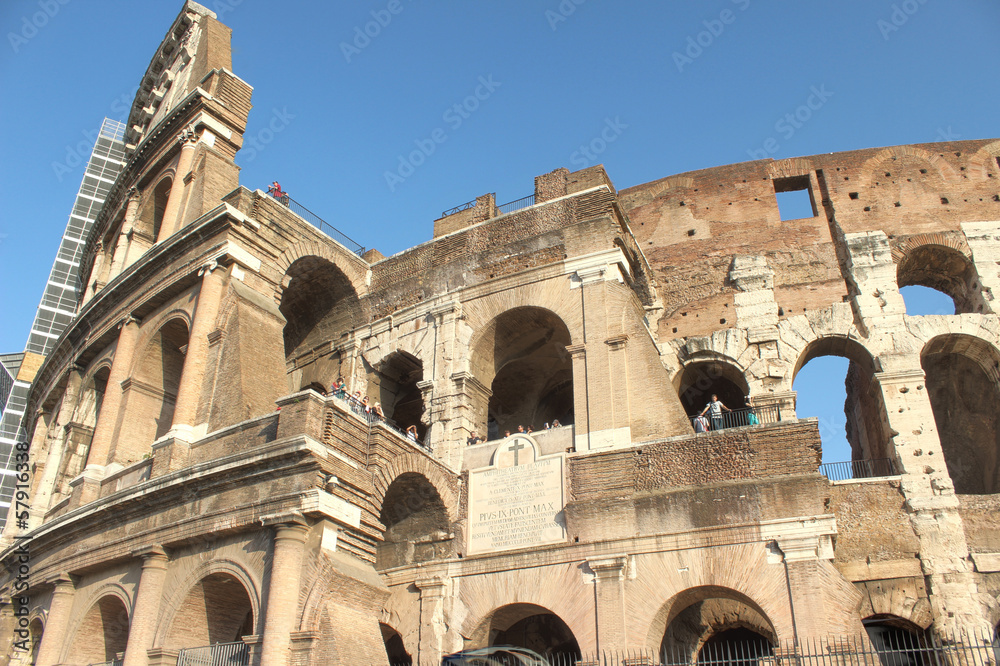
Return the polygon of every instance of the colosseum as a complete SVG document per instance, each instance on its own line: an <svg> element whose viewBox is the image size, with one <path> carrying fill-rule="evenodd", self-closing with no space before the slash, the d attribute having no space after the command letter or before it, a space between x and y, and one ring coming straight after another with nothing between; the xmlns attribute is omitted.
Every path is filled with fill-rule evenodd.
<svg viewBox="0 0 1000 666"><path fill-rule="evenodd" d="M231 71L230 31L207 9L189 0L170 27L145 73L126 125L127 160L89 236L77 316L33 377L20 492L0 552L0 644L13 646L5 664L77 665L441 663L442 655L507 644L590 665L593 655L641 655L627 663L771 663L821 653L829 664L847 664L913 640L882 664L923 664L926 645L947 663L996 663L995 638L1000 615L1000 355L1000 140L978 140L890 147L704 169L618 190L602 167L537 175L533 196L501 206L487 193L428 224L429 241L388 258L323 230L285 196L239 186L236 158L251 108L252 87ZM846 410L852 459L842 474L824 468L817 418L797 418L793 381L805 362L826 354L849 358ZM955 315L907 316L899 288L929 286L954 299ZM775 195L806 192L813 215L783 221ZM751 646L740 659L708 659L706 650ZM734 410L697 418L714 394Z"/></svg>

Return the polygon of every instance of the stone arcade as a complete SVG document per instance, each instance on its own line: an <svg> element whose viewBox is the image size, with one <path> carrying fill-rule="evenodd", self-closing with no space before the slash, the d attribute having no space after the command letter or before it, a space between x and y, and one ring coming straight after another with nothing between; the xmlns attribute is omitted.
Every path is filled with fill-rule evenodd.
<svg viewBox="0 0 1000 666"><path fill-rule="evenodd" d="M863 634L865 623L955 641L963 630L992 633L1000 620L1000 317L1000 140L917 145L718 167L617 190L601 167L538 175L533 197L503 214L490 194L433 223L433 240L389 258L346 248L264 193L239 186L235 161L251 106L251 87L230 70L229 30L207 9L188 1L146 70L127 124L128 159L89 237L79 314L35 376L29 403L31 491L25 531L8 521L0 583L0 643L28 646L5 663L86 665L123 657L125 666L175 664L180 651L221 643L262 665L379 664L409 658L426 664L459 649L513 642L546 653L678 649L694 659L705 642L737 628L770 644ZM834 483L819 471L821 442L816 419L797 419L792 381L805 362L826 354L849 358L847 423L857 471L886 460L886 472ZM751 395L757 410L719 431L695 434L690 420L714 392L730 403ZM956 315L907 316L898 288L914 283L939 289L955 299ZM385 410L385 421L323 391L339 376ZM796 189L814 202L810 218L781 220L774 195ZM19 548L30 552L31 574L25 591L17 579ZM485 443L466 445L472 431L491 434Z"/></svg>

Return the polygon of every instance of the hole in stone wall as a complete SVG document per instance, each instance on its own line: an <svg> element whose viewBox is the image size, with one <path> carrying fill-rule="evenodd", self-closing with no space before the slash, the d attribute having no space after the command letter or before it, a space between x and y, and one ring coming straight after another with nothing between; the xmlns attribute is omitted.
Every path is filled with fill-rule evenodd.
<svg viewBox="0 0 1000 666"><path fill-rule="evenodd" d="M782 221L815 217L817 213L810 186L809 175L803 175L773 180L775 195L779 210L779 216Z"/></svg>
<svg viewBox="0 0 1000 666"><path fill-rule="evenodd" d="M942 197L940 198L941 204L948 204L949 202L949 201L946 197Z"/></svg>
<svg viewBox="0 0 1000 666"><path fill-rule="evenodd" d="M857 192L850 192L848 197L852 200L857 200L859 197L859 193Z"/></svg>

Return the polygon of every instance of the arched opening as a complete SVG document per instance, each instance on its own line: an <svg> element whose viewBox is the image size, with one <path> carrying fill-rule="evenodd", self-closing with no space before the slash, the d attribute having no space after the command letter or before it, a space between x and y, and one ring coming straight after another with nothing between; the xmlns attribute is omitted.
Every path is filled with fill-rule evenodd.
<svg viewBox="0 0 1000 666"><path fill-rule="evenodd" d="M498 438L505 430L516 431L518 424L538 430L557 419L563 426L574 423L573 381L572 360L565 347L571 344L571 336L564 322L551 311L536 307L518 307L496 317L481 333L473 349L473 372L483 385L491 387L491 393L484 414L478 405L475 413L483 415L477 427L488 432L489 438Z"/></svg>
<svg viewBox="0 0 1000 666"><path fill-rule="evenodd" d="M175 317L162 326L149 341L124 392L125 416L116 445L116 461L123 463L138 460L147 452L150 444L166 434L172 427L174 410L181 379L189 336L187 323L182 319Z"/></svg>
<svg viewBox="0 0 1000 666"><path fill-rule="evenodd" d="M36 618L30 622L28 629L30 644L30 659L29 663L33 665L37 663L38 653L40 647L43 634L43 626L40 618Z"/></svg>
<svg viewBox="0 0 1000 666"><path fill-rule="evenodd" d="M399 475L387 489L380 513L380 520L385 527L382 542L378 545L376 555L376 569L380 570L415 563L450 557L453 549L447 509L436 488L421 474L410 472Z"/></svg>
<svg viewBox="0 0 1000 666"><path fill-rule="evenodd" d="M982 311L982 304L975 301L979 292L978 281L974 265L961 251L943 245L929 244L910 250L897 266L897 283L902 293L903 288L915 285L926 287L944 293L952 299L954 306L954 312L945 312L941 314L955 314Z"/></svg>
<svg viewBox="0 0 1000 666"><path fill-rule="evenodd" d="M565 622L557 615L545 607L528 603L515 603L494 610L476 633L473 642L478 638L487 644L482 646L511 646L529 649L547 658L568 662L581 659L580 647L573 633Z"/></svg>
<svg viewBox="0 0 1000 666"><path fill-rule="evenodd" d="M169 233L169 229L163 229L163 218L172 185L172 178L168 177L161 180L155 187L150 198L146 202L139 217L136 227L140 232L149 237L150 241L154 243L162 239L160 235Z"/></svg>
<svg viewBox="0 0 1000 666"><path fill-rule="evenodd" d="M113 595L106 595L92 605L83 618L71 642L67 663L79 663L83 664L107 662L114 660L123 654L126 648L129 630L129 618L127 609L121 599Z"/></svg>
<svg viewBox="0 0 1000 666"><path fill-rule="evenodd" d="M981 339L965 335L947 335L934 338L925 345L921 357L929 397L947 468L957 494L1000 494L1000 413L997 408L1000 403L1000 351Z"/></svg>
<svg viewBox="0 0 1000 666"><path fill-rule="evenodd" d="M68 482L81 473L86 463L89 451L106 390L110 371L109 367L105 366L96 371L87 382L81 393L70 423L66 424L66 439L65 452L61 461L58 483L58 491L65 494L69 492Z"/></svg>
<svg viewBox="0 0 1000 666"><path fill-rule="evenodd" d="M256 627L251 599L243 584L230 573L215 573L203 578L190 589L174 615L164 643L164 648L175 649L210 646L219 643L240 642L244 636L253 635Z"/></svg>
<svg viewBox="0 0 1000 666"><path fill-rule="evenodd" d="M712 663L751 666L764 657L772 655L778 640L773 625L759 605L744 595L728 588L706 586L687 590L679 594L666 604L659 614L666 624L659 651L663 663Z"/></svg>
<svg viewBox="0 0 1000 666"><path fill-rule="evenodd" d="M903 298L907 316L948 315L954 314L955 310L954 300L945 293L919 285L911 285L899 289L900 294Z"/></svg>
<svg viewBox="0 0 1000 666"><path fill-rule="evenodd" d="M861 344L847 337L829 336L812 341L799 356L793 375L793 387L796 391L796 413L799 418L818 417L822 445L822 462L827 463L890 459L888 426L883 400L876 384L872 381L875 371L875 360ZM849 479L853 476L871 476L867 467L859 463L843 468Z"/></svg>
<svg viewBox="0 0 1000 666"><path fill-rule="evenodd" d="M410 426L416 426L419 440L424 441L428 425L421 421L425 409L421 390L417 384L423 380L423 368L421 360L406 352L398 351L387 356L369 376L369 395L377 395L383 411L387 418L391 419L399 430L404 431Z"/></svg>
<svg viewBox="0 0 1000 666"><path fill-rule="evenodd" d="M686 413L693 416L701 412L710 401L713 394L727 407L734 410L744 408L749 389L743 373L736 367L726 362L710 360L692 362L686 365L680 377L678 392L680 399Z"/></svg>
<svg viewBox="0 0 1000 666"><path fill-rule="evenodd" d="M363 322L360 303L353 286L341 270L328 260L320 257L308 256L296 260L289 268L286 274L287 285L283 292L279 308L286 321L283 334L286 363L291 366L292 362L322 344L338 340L356 326ZM311 381L326 383L340 374L339 360L334 355L335 367L322 367L322 376L304 371L301 379L289 385L292 390Z"/></svg>
<svg viewBox="0 0 1000 666"><path fill-rule="evenodd" d="M924 666L927 660L923 651L929 644L927 632L908 620L890 615L876 615L863 619L863 625L882 666Z"/></svg>
<svg viewBox="0 0 1000 666"><path fill-rule="evenodd" d="M402 637L397 631L388 625L383 623L379 623L380 628L389 664L396 666L406 666L411 665L413 661L412 656L405 648Z"/></svg>

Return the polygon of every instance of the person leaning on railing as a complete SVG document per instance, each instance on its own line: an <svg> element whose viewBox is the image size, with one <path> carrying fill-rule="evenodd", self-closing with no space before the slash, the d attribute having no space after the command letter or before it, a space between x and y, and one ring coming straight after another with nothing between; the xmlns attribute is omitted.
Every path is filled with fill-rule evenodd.
<svg viewBox="0 0 1000 666"><path fill-rule="evenodd" d="M723 421L722 412L733 412L719 400L716 394L711 394L711 400L699 415L702 416L708 411L711 420L712 430L721 430L724 426Z"/></svg>

